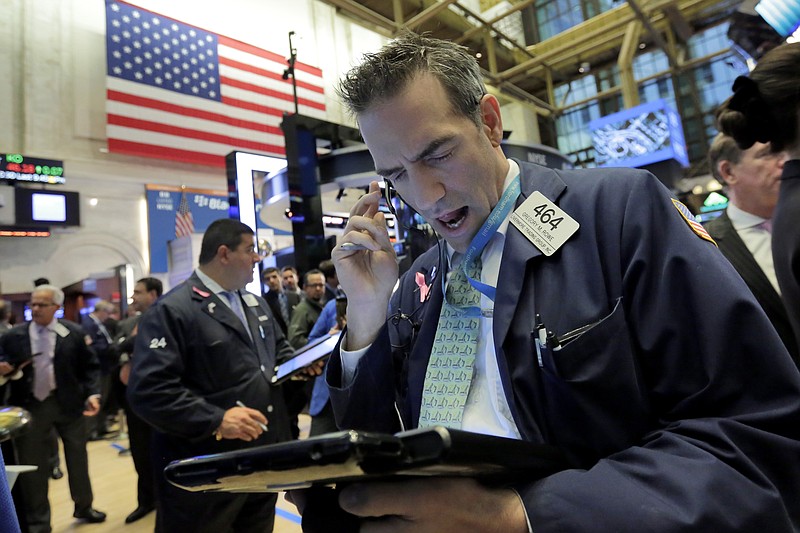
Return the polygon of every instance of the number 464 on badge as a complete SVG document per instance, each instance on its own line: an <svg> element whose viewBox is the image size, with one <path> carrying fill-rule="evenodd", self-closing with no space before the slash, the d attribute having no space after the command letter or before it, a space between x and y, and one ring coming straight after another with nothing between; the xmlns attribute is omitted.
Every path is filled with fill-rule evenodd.
<svg viewBox="0 0 800 533"><path fill-rule="evenodd" d="M540 191L535 191L511 215L510 222L526 236L543 254L550 256L564 244L579 228L580 224L546 197Z"/></svg>

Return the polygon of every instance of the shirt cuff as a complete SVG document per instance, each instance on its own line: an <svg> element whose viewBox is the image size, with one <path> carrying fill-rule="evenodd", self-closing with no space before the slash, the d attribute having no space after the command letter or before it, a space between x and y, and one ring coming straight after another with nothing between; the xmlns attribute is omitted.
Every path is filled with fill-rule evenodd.
<svg viewBox="0 0 800 533"><path fill-rule="evenodd" d="M369 349L371 345L369 345L361 349L353 351L348 351L342 348L341 346L346 345L346 331L340 343L340 354L342 369L342 388L347 388L354 380L357 366L360 359Z"/></svg>
<svg viewBox="0 0 800 533"><path fill-rule="evenodd" d="M517 490L512 488L513 491L516 495L519 500L524 512L527 526L528 533L533 533L532 525L529 518L528 513L521 496Z"/></svg>

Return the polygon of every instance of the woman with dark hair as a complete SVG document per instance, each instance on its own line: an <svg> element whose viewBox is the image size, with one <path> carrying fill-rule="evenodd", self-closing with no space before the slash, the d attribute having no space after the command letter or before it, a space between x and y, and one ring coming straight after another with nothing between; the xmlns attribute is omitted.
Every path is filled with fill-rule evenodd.
<svg viewBox="0 0 800 533"><path fill-rule="evenodd" d="M741 76L735 80L733 87L734 94L720 109L717 116L718 126L722 132L733 137L741 149L747 149L756 142L771 143L773 152L786 151L790 159L784 166L778 203L772 221L772 246L775 269L782 295L796 338L800 340L800 227L800 42L780 46L767 53L748 77Z"/></svg>

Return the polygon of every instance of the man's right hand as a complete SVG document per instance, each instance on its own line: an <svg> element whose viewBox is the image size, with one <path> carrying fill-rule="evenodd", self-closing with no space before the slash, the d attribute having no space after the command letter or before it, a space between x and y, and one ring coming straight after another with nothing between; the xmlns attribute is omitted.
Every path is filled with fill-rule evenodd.
<svg viewBox="0 0 800 533"><path fill-rule="evenodd" d="M362 348L372 343L378 332L385 322L389 299L398 277L399 270L395 251L389 237L384 214L379 211L380 191L378 183L374 180L370 185L369 193L363 196L351 210L349 220L338 245L333 249L332 256L340 284L348 298L347 317L348 330L347 337L347 349L352 351ZM350 243L360 245L367 249L347 250L341 248L341 243Z"/></svg>
<svg viewBox="0 0 800 533"><path fill-rule="evenodd" d="M220 426L215 433L222 438L229 439L239 439L247 441L252 441L258 438L264 432L259 424L267 424L267 418L258 410L246 407L232 407L225 412Z"/></svg>
<svg viewBox="0 0 800 533"><path fill-rule="evenodd" d="M5 361L0 361L0 376L4 376L6 375L14 372L14 366L9 363Z"/></svg>

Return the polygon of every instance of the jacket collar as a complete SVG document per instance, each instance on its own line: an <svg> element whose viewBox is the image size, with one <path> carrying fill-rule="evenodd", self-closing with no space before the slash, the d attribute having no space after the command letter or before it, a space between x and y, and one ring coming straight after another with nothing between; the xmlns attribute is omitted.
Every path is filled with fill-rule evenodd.
<svg viewBox="0 0 800 533"><path fill-rule="evenodd" d="M252 342L250 336L244 328L244 325L232 309L217 295L203 283L198 275L194 273L186 280L192 300L198 302L202 310L206 315L219 322L236 331L245 342Z"/></svg>

